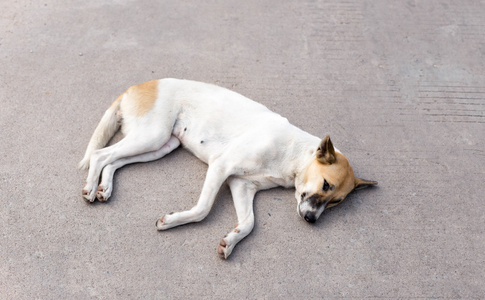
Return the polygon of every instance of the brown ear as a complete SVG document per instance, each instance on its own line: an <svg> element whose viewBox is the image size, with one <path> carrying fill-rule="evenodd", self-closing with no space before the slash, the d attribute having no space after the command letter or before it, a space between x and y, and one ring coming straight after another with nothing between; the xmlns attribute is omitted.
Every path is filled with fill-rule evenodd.
<svg viewBox="0 0 485 300"><path fill-rule="evenodd" d="M361 179L356 177L355 180L355 185L354 190L361 189L367 187L373 186L378 184L378 182L374 181L364 180L366 179Z"/></svg>
<svg viewBox="0 0 485 300"><path fill-rule="evenodd" d="M329 136L327 134L322 140L318 148L316 153L316 157L319 162L323 164L331 164L335 162L336 161L336 157L334 148Z"/></svg>

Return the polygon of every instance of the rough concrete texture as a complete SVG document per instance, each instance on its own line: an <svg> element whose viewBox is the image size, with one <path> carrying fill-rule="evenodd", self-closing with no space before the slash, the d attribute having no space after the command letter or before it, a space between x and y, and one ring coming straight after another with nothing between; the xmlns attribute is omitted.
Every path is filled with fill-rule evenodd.
<svg viewBox="0 0 485 300"><path fill-rule="evenodd" d="M380 0L274 1L101 1L0 1L0 299L126 299L333 298L396 297L439 298L482 298L485 292L484 173L485 151L485 1L384 1ZM356 192L340 205L327 211L315 225L306 224L297 214L293 190L275 189L259 193L255 202L255 231L238 245L228 261L220 260L215 251L220 239L234 227L236 217L228 187L222 189L210 215L205 221L157 233L154 221L164 213L190 208L197 201L207 166L182 149L158 161L121 168L115 178L115 190L109 203L88 205L80 197L87 172L76 169L95 126L110 103L130 85L162 77L186 78L218 84L244 94L288 118L292 123L318 136L330 134L335 145L348 156L358 176L379 181L379 187Z"/></svg>

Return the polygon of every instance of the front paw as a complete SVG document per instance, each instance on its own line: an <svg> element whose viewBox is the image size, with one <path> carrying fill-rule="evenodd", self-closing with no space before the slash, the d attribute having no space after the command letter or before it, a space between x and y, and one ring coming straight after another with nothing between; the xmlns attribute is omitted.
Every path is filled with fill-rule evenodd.
<svg viewBox="0 0 485 300"><path fill-rule="evenodd" d="M164 221L165 215L161 217L162 218L157 219L156 224L157 230L162 230L166 229L163 227L165 226Z"/></svg>
<svg viewBox="0 0 485 300"><path fill-rule="evenodd" d="M162 216L162 217L157 220L156 223L157 230L165 230L177 226L173 224L171 224L169 219L169 215L173 214L172 212L171 214Z"/></svg>
<svg viewBox="0 0 485 300"><path fill-rule="evenodd" d="M234 246L230 244L223 238L220 242L217 248L217 252L220 258L227 259L228 257L231 253L234 247Z"/></svg>
<svg viewBox="0 0 485 300"><path fill-rule="evenodd" d="M178 213L171 212L171 213L165 215L160 218L156 221L156 224L157 230L164 230L172 228L182 224L178 221L177 215Z"/></svg>

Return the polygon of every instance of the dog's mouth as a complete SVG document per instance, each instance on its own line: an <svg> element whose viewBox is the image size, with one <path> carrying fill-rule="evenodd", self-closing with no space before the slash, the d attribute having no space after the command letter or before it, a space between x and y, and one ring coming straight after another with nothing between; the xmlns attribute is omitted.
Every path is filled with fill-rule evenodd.
<svg viewBox="0 0 485 300"><path fill-rule="evenodd" d="M315 223L318 218L320 214L318 210L316 211L315 211L312 209L308 209L308 203L304 202L300 202L297 209L299 216L309 223Z"/></svg>

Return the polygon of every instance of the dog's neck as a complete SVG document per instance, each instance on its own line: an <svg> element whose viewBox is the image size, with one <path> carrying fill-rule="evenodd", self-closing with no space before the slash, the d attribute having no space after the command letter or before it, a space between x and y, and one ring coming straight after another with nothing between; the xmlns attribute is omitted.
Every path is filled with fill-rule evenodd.
<svg viewBox="0 0 485 300"><path fill-rule="evenodd" d="M294 183L296 187L303 182L303 178L305 171L312 160L315 159L316 151L320 142L320 138L312 135L302 130L298 129L297 135L296 133L293 138L294 143L292 143L291 149L287 149L293 157L290 159L291 179Z"/></svg>

